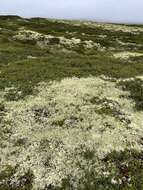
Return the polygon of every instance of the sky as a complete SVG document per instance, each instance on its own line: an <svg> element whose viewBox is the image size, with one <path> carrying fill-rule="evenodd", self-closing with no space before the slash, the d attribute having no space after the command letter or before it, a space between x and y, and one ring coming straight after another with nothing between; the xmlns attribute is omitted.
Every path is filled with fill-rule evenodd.
<svg viewBox="0 0 143 190"><path fill-rule="evenodd" d="M84 19L100 21L107 22L111 22L134 23L143 23L143 0L0 0L0 14L12 14L21 16L26 17L42 17L63 19Z"/></svg>

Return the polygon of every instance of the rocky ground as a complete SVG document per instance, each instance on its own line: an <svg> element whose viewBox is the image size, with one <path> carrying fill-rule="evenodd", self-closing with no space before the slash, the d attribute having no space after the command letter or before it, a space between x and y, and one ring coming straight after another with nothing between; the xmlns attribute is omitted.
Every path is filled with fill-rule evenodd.
<svg viewBox="0 0 143 190"><path fill-rule="evenodd" d="M143 68L143 26L127 25L103 24L91 22L59 20L53 20L41 18L26 19L15 16L0 16L0 190L143 190Z"/></svg>

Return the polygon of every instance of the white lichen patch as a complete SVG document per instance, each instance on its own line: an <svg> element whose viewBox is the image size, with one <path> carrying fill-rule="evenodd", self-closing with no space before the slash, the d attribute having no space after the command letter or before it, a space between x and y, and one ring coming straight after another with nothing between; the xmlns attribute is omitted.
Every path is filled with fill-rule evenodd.
<svg viewBox="0 0 143 190"><path fill-rule="evenodd" d="M29 55L28 54L27 59L37 59L37 57Z"/></svg>
<svg viewBox="0 0 143 190"><path fill-rule="evenodd" d="M132 48L136 49L137 48L141 48L142 46L142 44L138 44L134 42L135 43L131 42L124 42L118 39L116 39L116 42L120 45L124 47L130 47L132 50Z"/></svg>
<svg viewBox="0 0 143 190"><path fill-rule="evenodd" d="M74 20L70 21L66 20L63 21L59 20L60 21L56 21L60 23L70 24L76 26L86 26L94 28L101 28L105 30L114 31L121 32L119 31L126 33L138 34L143 32L143 28L141 27L135 26L131 26L124 24L120 24L108 23L89 21L84 21L80 20L76 21Z"/></svg>
<svg viewBox="0 0 143 190"><path fill-rule="evenodd" d="M132 57L138 57L143 56L143 53L133 52L118 52L120 53L115 53L113 56L118 59L124 59L124 60L128 59Z"/></svg>
<svg viewBox="0 0 143 190"><path fill-rule="evenodd" d="M88 26L95 28L96 27L102 28L106 30L118 32L119 31L123 31L121 32L127 33L138 34L143 32L143 28L134 26L131 26L118 24L102 23L90 22L90 21L88 22L83 22L82 24ZM79 23L79 27L81 25L81 23Z"/></svg>
<svg viewBox="0 0 143 190"><path fill-rule="evenodd" d="M50 184L54 186L60 186L62 182L62 179L66 179L69 175L74 181L74 187L78 186L79 180L85 176L84 171L90 167L94 169L97 173L101 171L100 159L104 158L109 153L114 150L119 151L127 148L141 150L142 146L139 142L140 137L143 135L143 122L142 118L143 112L138 112L134 111L134 102L126 98L125 98L129 93L117 88L116 83L104 80L100 78L93 77L77 79L77 78L64 79L60 82L42 83L38 86L39 93L35 96L31 96L24 100L9 102L5 102L5 109L7 110L0 125L5 129L4 132L8 131L5 136L1 141L0 156L0 171L6 165L16 166L16 172L12 179L11 183L15 183L18 179L30 169L34 173L33 190L43 189ZM94 156L94 161L87 160L82 154L90 151Z"/></svg>
<svg viewBox="0 0 143 190"><path fill-rule="evenodd" d="M13 37L14 40L17 40L25 42L26 41L30 41L35 44L39 46L40 48L55 47L62 48L60 47L69 48L71 49L83 45L84 48L90 49L94 49L94 48L100 51L104 51L105 49L105 47L103 47L98 43L96 43L91 40L84 40L86 41L76 38L72 37L71 39L66 38L62 36L60 36L46 35L34 31L23 29L25 28L21 28L18 33L14 36Z"/></svg>
<svg viewBox="0 0 143 190"><path fill-rule="evenodd" d="M135 78L142 80L143 82L143 76L138 76Z"/></svg>
<svg viewBox="0 0 143 190"><path fill-rule="evenodd" d="M45 47L51 45L66 45L70 47L74 46L81 43L81 40L79 39L74 38L68 39L64 37L57 37L50 35L45 35L34 31L28 30L26 30L22 28L18 33L18 34L13 37L14 39L22 41L28 40L28 41L30 40L31 42L31 40L35 42L36 43L41 47Z"/></svg>
<svg viewBox="0 0 143 190"><path fill-rule="evenodd" d="M85 48L87 49L91 49L95 48L99 51L104 51L107 49L105 47L101 46L101 44L100 43L96 43L91 40L87 40L83 42Z"/></svg>

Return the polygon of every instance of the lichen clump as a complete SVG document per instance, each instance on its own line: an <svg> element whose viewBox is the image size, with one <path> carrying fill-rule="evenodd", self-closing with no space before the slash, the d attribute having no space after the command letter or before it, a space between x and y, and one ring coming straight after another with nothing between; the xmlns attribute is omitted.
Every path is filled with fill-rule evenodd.
<svg viewBox="0 0 143 190"><path fill-rule="evenodd" d="M59 48L63 47L68 49L72 49L81 48L81 47L87 49L96 49L100 51L104 51L105 49L105 47L103 47L99 44L101 43L96 43L91 40L82 40L78 38L73 37L70 39L67 38L63 36L62 36L44 35L44 34L29 30L25 30L24 28L21 28L16 35L13 36L13 38L14 40L22 42L27 43L27 42L33 44L31 45L36 45L39 47L43 49L48 48L54 47Z"/></svg>
<svg viewBox="0 0 143 190"><path fill-rule="evenodd" d="M0 153L0 170L3 171L3 168L8 165L15 169L10 178L9 184L13 186L21 184L20 180L26 173L30 172L32 188L41 190L52 187L62 187L64 179L69 179L70 186L74 189L78 189L82 180L86 182L87 178L85 171L90 170L99 175L103 173L105 166L101 161L111 152L115 151L119 152L128 149L134 149L138 151L142 149L141 137L143 133L143 128L142 111L138 112L134 110L134 101L130 99L126 98L130 93L117 87L116 82L111 82L98 77L79 78L74 78L64 79L60 82L42 83L37 87L38 93L36 96L30 96L23 100L7 102L5 102L5 113L0 124L2 129L2 133ZM1 180L0 185L6 182Z"/></svg>
<svg viewBox="0 0 143 190"><path fill-rule="evenodd" d="M115 53L114 56L116 59L121 59L125 60L130 58L131 57L139 57L143 56L143 53L129 52L118 52L120 53Z"/></svg>

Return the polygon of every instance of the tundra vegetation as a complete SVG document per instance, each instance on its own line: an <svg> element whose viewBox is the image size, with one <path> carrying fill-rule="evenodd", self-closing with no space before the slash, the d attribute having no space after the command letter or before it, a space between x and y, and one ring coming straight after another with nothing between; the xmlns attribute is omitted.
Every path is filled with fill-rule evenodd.
<svg viewBox="0 0 143 190"><path fill-rule="evenodd" d="M51 20L53 19L35 18L27 19L16 16L0 16L0 190L143 190L143 26L137 25L102 24L93 22L83 21Z"/></svg>

